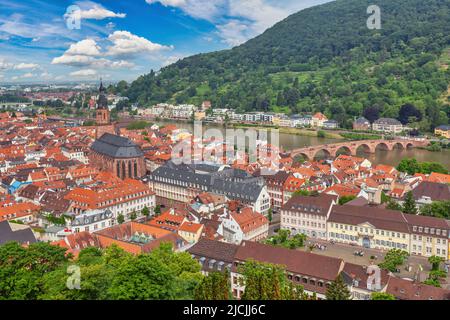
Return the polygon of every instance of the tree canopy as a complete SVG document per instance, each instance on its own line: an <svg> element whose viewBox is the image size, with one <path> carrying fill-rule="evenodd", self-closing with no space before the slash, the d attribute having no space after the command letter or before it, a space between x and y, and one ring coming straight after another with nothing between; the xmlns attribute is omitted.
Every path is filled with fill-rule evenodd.
<svg viewBox="0 0 450 320"><path fill-rule="evenodd" d="M82 250L76 259L72 260L70 256L65 255L66 249L44 243L37 243L25 248L14 242L0 246L0 299L37 300L35 299L56 300L123 300L134 299L138 300L149 299L193 299L195 289L204 277L200 272L200 264L191 257L189 253L174 253L171 244L164 243L147 254L133 255L115 246L103 250L96 248L87 248ZM67 286L68 280L72 275L68 270L72 266L79 268L80 282L80 289L71 289Z"/></svg>

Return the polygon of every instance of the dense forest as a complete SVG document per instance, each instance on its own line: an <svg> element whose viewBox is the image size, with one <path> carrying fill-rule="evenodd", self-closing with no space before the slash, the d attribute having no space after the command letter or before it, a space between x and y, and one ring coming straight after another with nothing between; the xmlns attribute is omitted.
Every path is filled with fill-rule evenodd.
<svg viewBox="0 0 450 320"><path fill-rule="evenodd" d="M367 24L367 7L374 1L364 0L338 0L333 2L303 10L278 23L259 36L233 49L188 57L160 70L140 77L128 86L121 82L118 91L129 96L131 101L146 105L162 102L187 103L199 104L204 100L212 100L214 108L228 107L241 111L272 111L290 114L320 111L339 121L341 125L349 127L354 117L364 115L372 121L379 117L400 117L399 113L402 106L407 105L410 112L403 115L404 122L427 131L441 124L447 124L450 112L449 99L450 65L450 0L379 0L376 4L381 8L381 29L368 29Z"/></svg>

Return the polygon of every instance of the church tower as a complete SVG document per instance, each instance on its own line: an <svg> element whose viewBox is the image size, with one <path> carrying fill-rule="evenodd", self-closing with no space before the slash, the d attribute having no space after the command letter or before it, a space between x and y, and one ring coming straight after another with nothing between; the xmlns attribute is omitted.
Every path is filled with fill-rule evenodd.
<svg viewBox="0 0 450 320"><path fill-rule="evenodd" d="M108 108L108 103L107 99L106 94L105 95L106 90L103 85L102 81L101 81L99 89L99 96L97 101L96 118L96 124L99 125L106 125L110 124L110 112Z"/></svg>

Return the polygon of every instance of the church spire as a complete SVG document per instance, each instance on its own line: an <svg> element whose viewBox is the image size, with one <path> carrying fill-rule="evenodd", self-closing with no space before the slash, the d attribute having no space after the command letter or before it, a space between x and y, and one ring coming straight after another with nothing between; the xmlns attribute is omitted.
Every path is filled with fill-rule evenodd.
<svg viewBox="0 0 450 320"><path fill-rule="evenodd" d="M98 95L97 105L97 109L108 109L108 102L105 92L106 94L106 90L103 85L102 79L100 79L99 96Z"/></svg>
<svg viewBox="0 0 450 320"><path fill-rule="evenodd" d="M102 93L106 90L105 89L103 85L102 78L100 78L100 83L99 92Z"/></svg>

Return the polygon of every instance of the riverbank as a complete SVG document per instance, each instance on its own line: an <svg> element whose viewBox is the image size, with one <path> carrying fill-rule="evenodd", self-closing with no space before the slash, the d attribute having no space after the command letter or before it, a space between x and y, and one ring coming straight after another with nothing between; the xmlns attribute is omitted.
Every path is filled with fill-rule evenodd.
<svg viewBox="0 0 450 320"><path fill-rule="evenodd" d="M280 133L287 134L303 136L324 138L340 140L346 140L344 137L337 133L323 130L310 130L301 128L281 127L274 126L270 125L266 125L236 124L231 124L227 126L235 129L245 128L264 129L278 129Z"/></svg>
<svg viewBox="0 0 450 320"><path fill-rule="evenodd" d="M432 152L422 149L415 148L413 149L396 149L392 151L378 150L373 154L364 153L361 149L357 156L368 158L374 165L383 164L397 166L400 161L405 158L415 158L420 162L437 162L445 165L450 171L450 149L446 149L439 152ZM346 138L341 137L337 139L317 137L317 132L304 129L294 128L280 128L279 140L279 144L285 151L311 146L321 145L346 141L361 139L360 133L354 133L350 135L342 134ZM193 123L188 121L160 121L156 122L161 125L174 124L178 127L186 129L193 133ZM205 122L203 124L203 131L212 128L220 130L225 134L225 124ZM245 124L233 124L229 123L227 127L231 129L259 128L257 127L268 129L269 127L252 125L251 127ZM361 135L366 135L373 134L363 132ZM323 131L326 133L335 133L337 132ZM336 133L344 133L342 131Z"/></svg>

